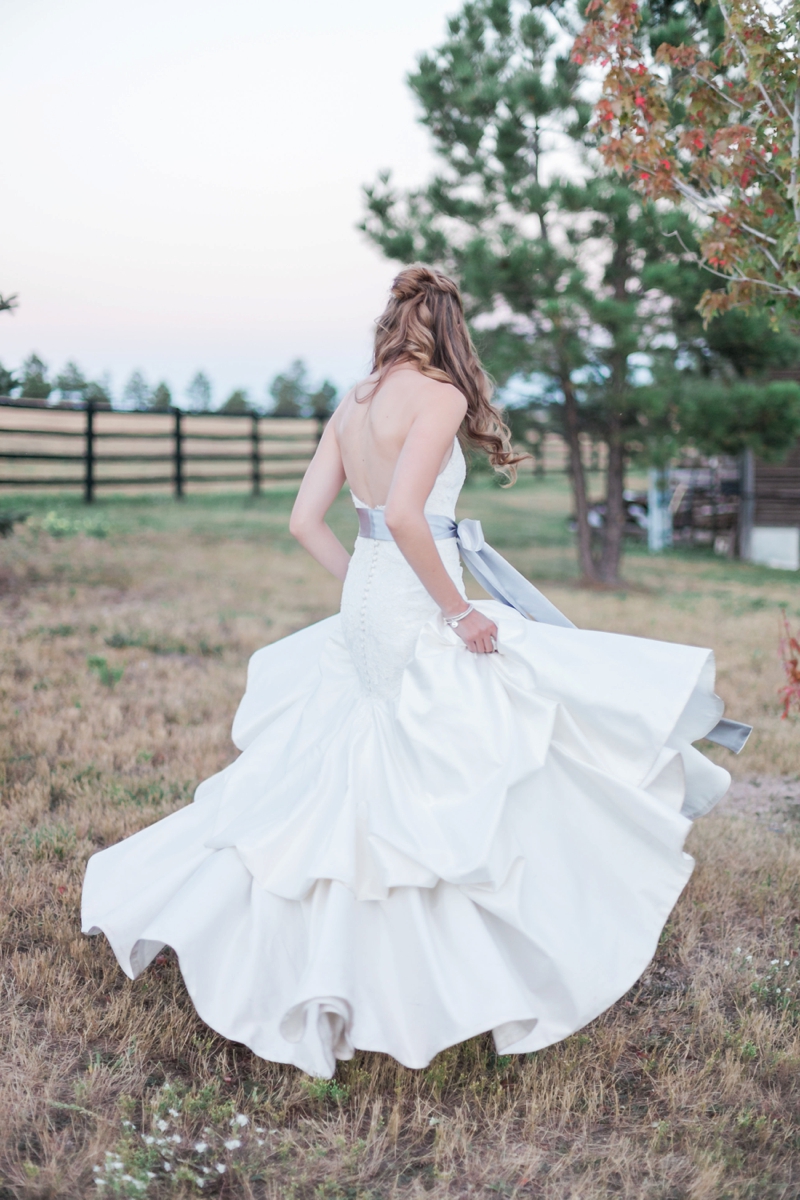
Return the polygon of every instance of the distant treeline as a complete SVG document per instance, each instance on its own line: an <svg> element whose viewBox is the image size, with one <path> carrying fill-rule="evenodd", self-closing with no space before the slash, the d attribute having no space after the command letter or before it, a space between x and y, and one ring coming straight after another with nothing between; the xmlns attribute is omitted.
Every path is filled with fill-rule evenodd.
<svg viewBox="0 0 800 1200"><path fill-rule="evenodd" d="M113 397L108 374L96 380L87 379L75 361L69 361L60 373L51 378L48 365L35 353L31 353L16 372L8 370L0 362L0 395L58 403L81 404L88 402L129 410L146 411L166 411L175 406L198 412L218 411L234 414L267 414L279 417L315 417L323 419L333 411L338 398L337 387L327 379L318 385L311 384L305 362L297 358L284 372L277 374L267 386L263 400L256 399L244 388L235 389L220 403L215 402L212 383L205 371L198 371L180 396L176 397L166 382L150 385L141 370L134 370L117 400Z"/></svg>

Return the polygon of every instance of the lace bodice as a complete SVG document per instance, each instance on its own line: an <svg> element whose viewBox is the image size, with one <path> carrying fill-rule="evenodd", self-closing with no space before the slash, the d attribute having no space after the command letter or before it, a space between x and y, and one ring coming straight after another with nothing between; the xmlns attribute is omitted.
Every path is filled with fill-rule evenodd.
<svg viewBox="0 0 800 1200"><path fill-rule="evenodd" d="M343 589L341 609L343 633L365 693L372 699L389 698L396 695L404 669L411 658L422 626L438 612L437 606L394 542L358 537ZM456 505L466 474L466 464L459 442L455 440L450 459L437 478L424 507L424 512L454 518ZM447 571L463 595L464 591L458 547L454 539L435 542ZM356 507L369 507L350 491Z"/></svg>

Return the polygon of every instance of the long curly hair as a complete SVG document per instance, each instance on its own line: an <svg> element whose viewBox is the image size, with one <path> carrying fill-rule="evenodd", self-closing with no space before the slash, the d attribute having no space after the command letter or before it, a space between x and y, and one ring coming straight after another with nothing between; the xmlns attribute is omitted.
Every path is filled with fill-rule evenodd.
<svg viewBox="0 0 800 1200"><path fill-rule="evenodd" d="M513 481L516 476L516 465L526 457L512 451L509 431L498 408L492 403L493 387L479 359L467 326L461 297L456 283L437 269L418 263L401 270L392 284L390 301L377 322L372 369L377 378L365 400L375 395L387 371L401 363L411 363L425 376L454 385L466 397L467 409L460 431L461 440L468 446L485 452L492 466Z"/></svg>

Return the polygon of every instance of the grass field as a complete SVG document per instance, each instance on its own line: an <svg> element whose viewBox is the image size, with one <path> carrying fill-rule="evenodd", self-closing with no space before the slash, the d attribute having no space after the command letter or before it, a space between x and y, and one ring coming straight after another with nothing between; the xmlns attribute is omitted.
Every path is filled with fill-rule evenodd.
<svg viewBox="0 0 800 1200"><path fill-rule="evenodd" d="M525 480L509 492L481 483L466 489L461 509L483 520L486 536L580 625L714 647L727 713L757 727L741 758L706 747L736 775L733 792L689 837L697 867L645 976L611 1011L560 1045L526 1058L497 1057L487 1036L445 1052L419 1073L377 1055L359 1054L328 1083L261 1060L216 1036L196 1018L171 952L166 952L133 984L124 977L105 942L79 933L79 891L87 856L189 801L198 782L231 760L230 725L253 650L336 610L339 588L294 545L286 532L291 495L277 493L255 501L232 497L102 502L91 511L66 498L2 499L0 506L28 509L32 516L0 549L2 724L0 730L2 983L0 1085L0 1200L82 1200L85 1196L213 1196L305 1200L483 1197L680 1200L794 1200L800 1193L800 958L800 719L780 720L778 637L782 610L800 626L798 578L698 554L629 554L620 592L586 592L576 587L563 479ZM331 519L344 538L355 535L354 513L342 498Z"/></svg>

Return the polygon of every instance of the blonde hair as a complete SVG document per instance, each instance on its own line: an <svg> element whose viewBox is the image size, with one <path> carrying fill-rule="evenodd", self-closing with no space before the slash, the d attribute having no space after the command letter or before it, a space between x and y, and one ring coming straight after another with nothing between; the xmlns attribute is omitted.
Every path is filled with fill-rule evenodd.
<svg viewBox="0 0 800 1200"><path fill-rule="evenodd" d="M412 363L424 376L455 386L467 400L467 410L460 431L461 438L470 446L485 452L494 468L507 474L511 482L516 476L516 465L528 456L515 454L510 445L510 432L492 401L493 387L481 364L468 330L459 289L453 280L434 268L421 264L413 264L399 273L392 284L390 301L377 323L372 370L378 377L365 400L375 394L387 372L394 366L404 362Z"/></svg>

